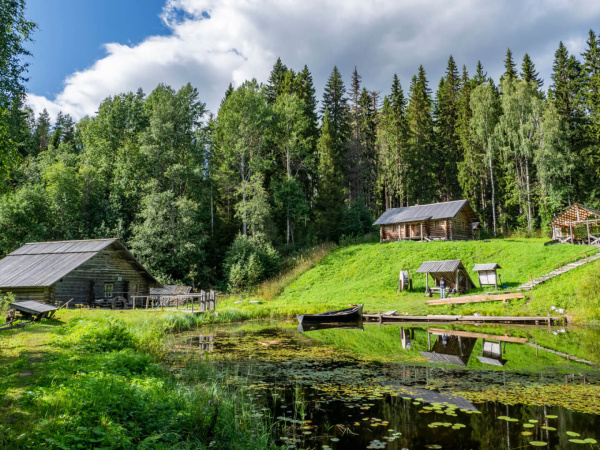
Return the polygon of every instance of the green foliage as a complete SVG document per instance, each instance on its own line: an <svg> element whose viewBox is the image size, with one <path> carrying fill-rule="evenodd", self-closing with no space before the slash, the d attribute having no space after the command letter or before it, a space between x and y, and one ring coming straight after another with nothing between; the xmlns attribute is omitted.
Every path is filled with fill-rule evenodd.
<svg viewBox="0 0 600 450"><path fill-rule="evenodd" d="M249 287L254 286L268 277L274 276L278 271L280 262L279 255L268 240L264 234L256 233L250 236L244 235L238 235L227 252L224 264L225 273L231 290L235 292Z"/></svg>
<svg viewBox="0 0 600 450"><path fill-rule="evenodd" d="M366 207L363 199L360 198L352 202L353 203L348 207L342 209L338 234L343 237L347 238L354 237L359 237L374 231L373 223L374 221L371 211Z"/></svg>

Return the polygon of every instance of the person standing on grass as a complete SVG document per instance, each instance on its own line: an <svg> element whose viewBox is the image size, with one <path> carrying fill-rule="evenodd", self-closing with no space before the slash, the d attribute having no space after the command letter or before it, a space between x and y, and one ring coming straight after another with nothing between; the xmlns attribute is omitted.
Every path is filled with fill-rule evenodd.
<svg viewBox="0 0 600 450"><path fill-rule="evenodd" d="M440 290L441 298L446 298L446 283L444 279L442 278L440 281Z"/></svg>

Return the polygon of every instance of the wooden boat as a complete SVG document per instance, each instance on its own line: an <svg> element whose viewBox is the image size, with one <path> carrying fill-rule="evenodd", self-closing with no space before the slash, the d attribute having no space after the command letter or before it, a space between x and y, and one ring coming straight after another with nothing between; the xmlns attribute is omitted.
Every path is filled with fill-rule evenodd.
<svg viewBox="0 0 600 450"><path fill-rule="evenodd" d="M307 322L317 323L340 322L356 322L362 320L362 313L363 305L361 305L337 311L330 311L316 314L298 315L296 316L300 324Z"/></svg>
<svg viewBox="0 0 600 450"><path fill-rule="evenodd" d="M326 323L314 322L300 323L296 331L302 332L306 332L323 330L332 329L356 329L364 331L363 324L361 320L356 322L331 322Z"/></svg>

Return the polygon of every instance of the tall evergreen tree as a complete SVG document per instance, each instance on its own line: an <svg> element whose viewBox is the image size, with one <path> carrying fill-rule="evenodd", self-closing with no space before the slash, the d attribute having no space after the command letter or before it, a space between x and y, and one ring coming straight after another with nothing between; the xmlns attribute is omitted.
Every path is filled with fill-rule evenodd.
<svg viewBox="0 0 600 450"><path fill-rule="evenodd" d="M516 65L514 62L511 50L508 47L504 61L504 65L505 71L503 75L501 76L500 81L507 80L513 80L517 78Z"/></svg>
<svg viewBox="0 0 600 450"><path fill-rule="evenodd" d="M525 53L522 64L521 69L521 79L528 83L535 85L538 90L541 90L543 83L539 76L539 72L536 71L535 66L531 59L527 53Z"/></svg>
<svg viewBox="0 0 600 450"><path fill-rule="evenodd" d="M477 64L476 69L476 73L474 77L474 80L477 85L485 84L488 80L487 72L484 71L481 61L478 61Z"/></svg>
<svg viewBox="0 0 600 450"><path fill-rule="evenodd" d="M276 62L273 67L266 84L265 89L267 97L269 104L274 104L277 96L284 92L285 87L286 83L286 76L288 72L288 68L282 63L281 58L278 58Z"/></svg>
<svg viewBox="0 0 600 450"><path fill-rule="evenodd" d="M600 40L591 29L589 32L586 49L582 55L584 59L583 68L585 84L584 85L583 98L585 105L586 118L587 118L584 130L585 136L585 145L582 157L587 179L597 179L600 175ZM593 189L594 195L600 194L600 189L597 190ZM600 201L596 200L599 205Z"/></svg>
<svg viewBox="0 0 600 450"><path fill-rule="evenodd" d="M340 72L335 66L326 84L320 112L324 115L326 109L328 111L332 137L335 150L336 162L339 163L344 154L343 147L350 135L351 130L349 113L348 100L346 96L346 90Z"/></svg>
<svg viewBox="0 0 600 450"><path fill-rule="evenodd" d="M408 189L409 195L408 199L410 203L432 203L436 198L436 178L433 148L433 132L432 109L430 94L424 68L420 66L417 75L412 77L409 93L410 100L407 109L407 119L410 132L409 138L410 152L410 168L408 172L410 179Z"/></svg>
<svg viewBox="0 0 600 450"><path fill-rule="evenodd" d="M460 145L460 139L457 133L458 109L458 102L460 90L460 79L457 67L451 55L448 60L445 76L440 81L436 97L435 111L436 149L436 156L438 167L439 196L441 200L447 201L461 198L461 190L459 185L457 164L462 158L462 153Z"/></svg>

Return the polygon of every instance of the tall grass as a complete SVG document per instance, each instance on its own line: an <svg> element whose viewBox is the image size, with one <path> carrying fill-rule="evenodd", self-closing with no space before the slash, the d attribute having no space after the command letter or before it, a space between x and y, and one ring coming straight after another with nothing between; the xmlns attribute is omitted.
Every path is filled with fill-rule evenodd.
<svg viewBox="0 0 600 450"><path fill-rule="evenodd" d="M335 244L329 243L312 248L307 251L301 253L287 258L283 265L284 271L276 278L263 282L258 288L257 296L263 300L269 302L273 300L282 293L285 288L305 272L313 268L320 262L336 247Z"/></svg>

